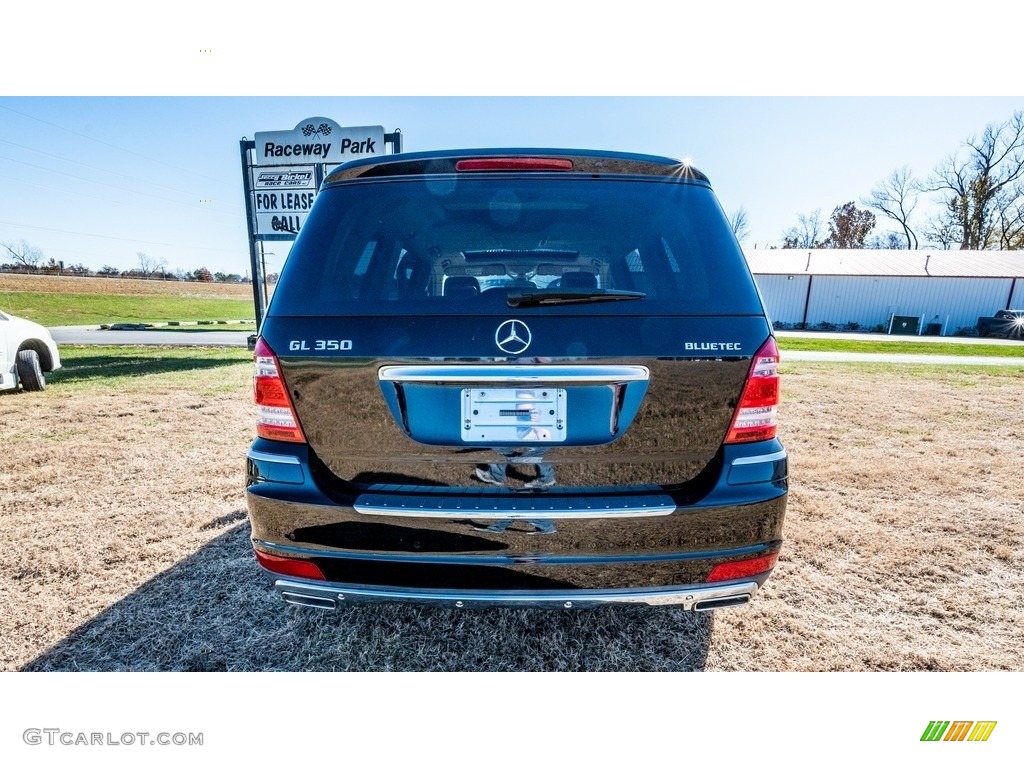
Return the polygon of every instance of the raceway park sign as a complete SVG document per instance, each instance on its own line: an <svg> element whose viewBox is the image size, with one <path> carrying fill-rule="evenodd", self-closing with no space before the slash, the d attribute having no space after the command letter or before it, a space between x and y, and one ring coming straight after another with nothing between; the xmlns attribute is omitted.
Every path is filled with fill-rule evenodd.
<svg viewBox="0 0 1024 768"><path fill-rule="evenodd" d="M256 132L255 139L254 163L259 166L311 163L338 164L350 160L384 153L384 130L383 126L343 127L326 117L312 117L301 121L294 130L284 131Z"/></svg>
<svg viewBox="0 0 1024 768"><path fill-rule="evenodd" d="M299 122L295 129L288 131L257 132L247 160L248 189L252 219L252 235L261 239L267 237L291 239L299 233L312 206L322 180L330 167L349 160L384 154L385 134L383 126L345 127L326 117L310 117Z"/></svg>

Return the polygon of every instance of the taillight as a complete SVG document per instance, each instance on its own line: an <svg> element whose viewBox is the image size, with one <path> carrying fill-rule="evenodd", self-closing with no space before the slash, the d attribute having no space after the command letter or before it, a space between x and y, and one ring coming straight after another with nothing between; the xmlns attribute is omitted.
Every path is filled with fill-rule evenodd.
<svg viewBox="0 0 1024 768"><path fill-rule="evenodd" d="M262 338L258 338L254 354L255 363L254 390L254 399L257 406L257 433L260 437L282 441L304 443L306 441L280 371L280 367L275 354Z"/></svg>
<svg viewBox="0 0 1024 768"><path fill-rule="evenodd" d="M720 564L714 567L705 582L712 582L738 579L763 573L775 567L778 557L778 552L749 559Z"/></svg>
<svg viewBox="0 0 1024 768"><path fill-rule="evenodd" d="M310 561L296 558L289 558L267 554L254 549L256 560L264 568L277 574L320 580L327 580L316 564Z"/></svg>
<svg viewBox="0 0 1024 768"><path fill-rule="evenodd" d="M779 361L779 352L774 338L769 338L754 357L740 400L725 442L729 444L768 440L774 438L777 432L777 407L780 397L778 369Z"/></svg>
<svg viewBox="0 0 1024 768"><path fill-rule="evenodd" d="M573 162L568 159L528 157L511 157L488 158L466 159L457 161L455 167L457 172L480 171L522 170L531 171L564 171L573 169Z"/></svg>

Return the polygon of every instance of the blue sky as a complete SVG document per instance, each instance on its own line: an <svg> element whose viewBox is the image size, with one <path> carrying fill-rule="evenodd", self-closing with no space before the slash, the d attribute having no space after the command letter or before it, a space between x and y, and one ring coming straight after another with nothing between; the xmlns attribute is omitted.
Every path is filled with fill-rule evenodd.
<svg viewBox="0 0 1024 768"><path fill-rule="evenodd" d="M826 217L836 205L865 197L876 182L904 162L923 175L989 122L1005 120L1024 105L1023 98L993 97L342 97L80 97L0 97L0 240L27 240L58 261L131 268L140 250L175 267L244 273L249 266L237 140L258 131L291 129L303 118L323 115L343 125L378 125L403 131L406 151L459 147L537 146L609 149L688 157L709 176L727 213L744 206L752 229L746 247L774 245L798 215L820 208ZM274 243L267 267L273 272L283 259L288 244Z"/></svg>

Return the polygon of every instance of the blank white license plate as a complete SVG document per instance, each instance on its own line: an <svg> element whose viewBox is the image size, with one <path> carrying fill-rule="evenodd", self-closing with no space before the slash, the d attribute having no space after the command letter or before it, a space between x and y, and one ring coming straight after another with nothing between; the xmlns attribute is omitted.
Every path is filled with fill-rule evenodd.
<svg viewBox="0 0 1024 768"><path fill-rule="evenodd" d="M566 390L556 388L518 388L484 389L462 389L462 423L460 431L464 442L496 442L512 445L522 443L552 443L566 441Z"/></svg>

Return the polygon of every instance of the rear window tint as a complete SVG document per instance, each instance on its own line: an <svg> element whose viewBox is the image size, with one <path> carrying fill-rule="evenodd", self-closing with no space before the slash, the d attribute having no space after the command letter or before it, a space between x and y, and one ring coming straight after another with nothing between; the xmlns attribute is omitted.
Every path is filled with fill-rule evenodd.
<svg viewBox="0 0 1024 768"><path fill-rule="evenodd" d="M520 313L615 314L762 314L761 305L742 254L712 191L702 184L660 180L514 177L510 176L464 177L445 176L340 185L323 189L288 258L269 311L273 316L473 314L508 314L506 298L510 292L627 290L647 294L642 300L519 308Z"/></svg>

